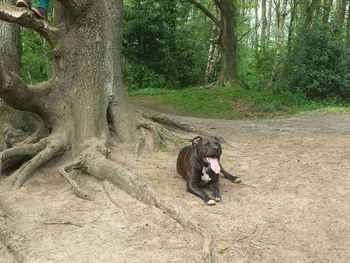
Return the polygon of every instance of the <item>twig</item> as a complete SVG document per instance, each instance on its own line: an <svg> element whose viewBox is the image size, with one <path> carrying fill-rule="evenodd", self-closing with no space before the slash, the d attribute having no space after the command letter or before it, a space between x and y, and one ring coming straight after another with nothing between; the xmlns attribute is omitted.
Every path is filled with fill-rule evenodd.
<svg viewBox="0 0 350 263"><path fill-rule="evenodd" d="M259 225L255 225L255 227L253 231L248 235L242 237L234 240L236 242L238 242L250 237L252 235L256 233L257 229L257 226Z"/></svg>
<svg viewBox="0 0 350 263"><path fill-rule="evenodd" d="M59 224L66 225L73 225L79 227L83 227L83 225L76 223L74 223L70 221L59 221L55 222L43 222L43 224L48 225L61 225Z"/></svg>

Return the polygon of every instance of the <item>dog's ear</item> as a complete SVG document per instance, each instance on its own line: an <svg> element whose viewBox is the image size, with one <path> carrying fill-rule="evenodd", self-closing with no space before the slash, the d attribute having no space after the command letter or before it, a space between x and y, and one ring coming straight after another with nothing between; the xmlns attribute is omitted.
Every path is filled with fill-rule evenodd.
<svg viewBox="0 0 350 263"><path fill-rule="evenodd" d="M192 146L195 146L199 144L202 139L202 137L200 136L198 136L192 139Z"/></svg>

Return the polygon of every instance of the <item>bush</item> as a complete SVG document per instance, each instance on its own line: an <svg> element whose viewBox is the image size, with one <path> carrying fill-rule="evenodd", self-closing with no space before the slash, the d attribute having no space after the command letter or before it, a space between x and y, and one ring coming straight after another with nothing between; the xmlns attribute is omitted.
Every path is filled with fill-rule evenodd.
<svg viewBox="0 0 350 263"><path fill-rule="evenodd" d="M283 87L294 93L299 93L304 94L307 99L322 101L330 100L340 102L350 101L350 55L343 42L340 38L335 26L320 24L322 25L315 25L305 33L301 46L296 55L291 62L289 74L283 84Z"/></svg>
<svg viewBox="0 0 350 263"><path fill-rule="evenodd" d="M124 21L123 48L122 52L123 56L123 71L125 82L129 88L164 87L180 88L198 83L202 78L206 62L208 36L202 34L203 26L193 22L189 19L190 13L184 4L180 4L175 1L169 0L155 1L147 0L143 1L131 0L126 2L125 6Z"/></svg>

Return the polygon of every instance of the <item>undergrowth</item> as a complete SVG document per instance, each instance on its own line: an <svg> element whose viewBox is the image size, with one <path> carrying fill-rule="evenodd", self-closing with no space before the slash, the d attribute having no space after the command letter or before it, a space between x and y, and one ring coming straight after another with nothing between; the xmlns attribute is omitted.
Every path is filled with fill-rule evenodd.
<svg viewBox="0 0 350 263"><path fill-rule="evenodd" d="M190 114L206 117L229 119L264 118L292 115L314 110L327 111L342 111L350 109L348 105L340 105L334 102L315 102L307 100L303 96L289 93L278 89L258 89L254 88L246 89L241 88L235 85L228 85L214 88L196 87L181 89L155 89L149 88L129 91L129 96L141 96L143 100L147 100L148 108L151 104L163 108L168 108L170 112L174 112Z"/></svg>

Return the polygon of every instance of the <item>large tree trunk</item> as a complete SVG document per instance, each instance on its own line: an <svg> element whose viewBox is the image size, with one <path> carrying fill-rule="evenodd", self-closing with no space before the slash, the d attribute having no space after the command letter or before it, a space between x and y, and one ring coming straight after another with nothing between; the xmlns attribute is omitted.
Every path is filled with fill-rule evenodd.
<svg viewBox="0 0 350 263"><path fill-rule="evenodd" d="M20 57L21 53L20 36L20 30L19 26L4 22L0 20L0 58L7 67L10 70L18 74L20 73ZM22 131L20 128L24 127L26 122L25 120L27 116L22 112L16 111L7 105L4 101L0 99L0 151L13 142L16 138L12 137L17 135L20 136ZM16 2L13 0L1 0L0 3L13 4Z"/></svg>
<svg viewBox="0 0 350 263"><path fill-rule="evenodd" d="M35 170L56 156L64 154L73 160L57 170L71 186L75 194L81 198L90 199L89 195L82 191L70 176L71 170L78 169L102 180L109 180L136 198L148 204L152 204L171 216L186 227L191 225L187 218L159 197L156 192L137 180L138 177L130 172L118 163L118 154L112 163L108 158L113 143L115 151L120 147L127 147L138 152L144 141L142 136L145 132L153 135L153 142L155 147L176 138L170 129L192 131L174 121L159 115L147 116L138 112L129 106L127 95L122 83L120 60L122 33L122 0L101 0L97 1L81 0L59 0L60 6L55 6L55 15L59 23L57 28L46 21L35 17L32 11L8 5L0 4L0 19L34 29L46 39L53 49L53 61L52 78L48 81L31 86L26 84L17 74L7 68L2 57L0 63L0 97L14 108L35 113L43 120L42 130L48 133L36 132L13 147L0 152L0 170L15 158L24 157L28 160L6 180L13 180L14 189L18 189ZM194 224L193 229L203 235L205 242L203 256L211 261L207 232Z"/></svg>
<svg viewBox="0 0 350 263"><path fill-rule="evenodd" d="M220 19L218 18L203 5L195 0L186 0L195 6L203 12L205 16L209 17L220 29L220 36L217 42L220 47L222 55L222 66L219 78L216 84L221 84L232 81L237 83L242 86L246 86L244 82L240 78L238 73L237 64L237 56L236 52L237 46L235 32L234 1L230 0L214 0L215 4L219 10L220 14Z"/></svg>
<svg viewBox="0 0 350 263"><path fill-rule="evenodd" d="M106 157L109 151L106 147L112 144L123 144L134 145L137 153L144 143L141 137L145 130L152 132L155 146L163 143L173 135L163 128L159 123L173 127L181 128L180 125L163 118L156 117L142 116L129 106L127 94L123 86L120 64L120 57L122 33L122 0L112 1L107 0L95 1L86 1L60 0L55 9L55 14L59 27L52 26L46 21L35 18L32 11L8 5L0 5L0 19L19 24L34 29L44 37L53 48L53 61L52 78L48 81L33 86L29 86L16 74L5 66L3 58L0 62L0 97L15 109L29 111L38 115L43 121L42 130L50 132L48 136L41 132L37 132L13 148L3 151L0 155L0 172L2 162L5 166L12 158L22 156L33 159L23 165L11 177L15 178L14 188L20 188L30 174L49 160L64 153L75 159L74 165L69 164L60 171L67 177L68 171L74 168L86 169L87 165L86 160L87 156L98 155ZM89 158L94 161L99 158Z"/></svg>
<svg viewBox="0 0 350 263"><path fill-rule="evenodd" d="M237 50L237 46L235 32L234 8L232 0L221 0L219 6L221 17L222 32L220 44L222 51L222 67L219 78L219 82L222 83L233 81L237 83L242 86L246 86L239 77L237 66L237 56L236 52Z"/></svg>

